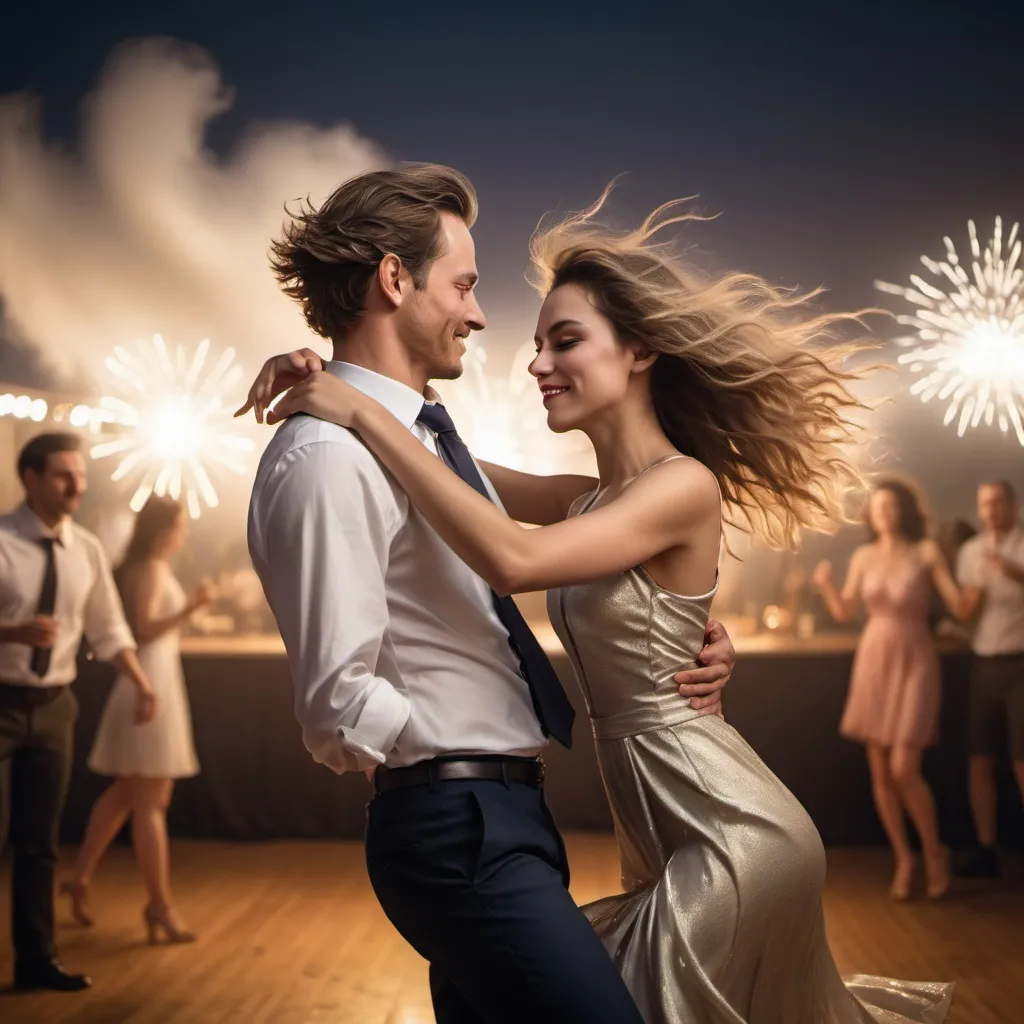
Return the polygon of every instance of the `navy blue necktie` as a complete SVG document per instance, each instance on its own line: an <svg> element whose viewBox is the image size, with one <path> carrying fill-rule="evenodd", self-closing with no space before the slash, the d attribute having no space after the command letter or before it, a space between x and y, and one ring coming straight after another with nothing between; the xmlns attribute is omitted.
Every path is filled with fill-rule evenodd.
<svg viewBox="0 0 1024 1024"><path fill-rule="evenodd" d="M38 616L52 617L55 610L57 579L55 555L55 539L47 537L38 539L46 553L46 559L43 582L36 612ZM52 648L33 647L30 665L33 673L39 678L43 678L49 670L52 654Z"/></svg>
<svg viewBox="0 0 1024 1024"><path fill-rule="evenodd" d="M508 631L510 645L519 659L523 676L528 684L536 716L545 735L549 735L566 747L571 746L571 733L575 713L550 662L511 597L498 595L492 591L492 597L497 615ZM491 500L480 473L469 451L457 432L450 416L442 404L425 403L417 420L436 434L439 453L446 464L481 495Z"/></svg>

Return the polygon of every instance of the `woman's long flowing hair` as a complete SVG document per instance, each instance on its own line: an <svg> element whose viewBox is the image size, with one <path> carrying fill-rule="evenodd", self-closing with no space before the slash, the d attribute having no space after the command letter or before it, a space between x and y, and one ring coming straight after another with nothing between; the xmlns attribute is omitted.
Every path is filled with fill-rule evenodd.
<svg viewBox="0 0 1024 1024"><path fill-rule="evenodd" d="M866 436L854 413L867 408L847 387L863 374L843 367L849 356L872 345L838 341L839 333L860 322L858 315L814 312L811 305L821 290L803 294L778 288L752 274L730 273L715 279L703 279L651 236L670 225L705 218L676 211L684 199L660 206L633 232L617 233L593 221L610 193L611 185L592 208L535 231L531 247L536 286L543 296L561 285L578 285L614 327L619 339L660 355L651 369L651 391L659 422L676 449L703 462L715 475L723 492L725 521L760 535L773 547L795 546L801 529L829 530L847 520L847 495L864 487L862 474L844 449Z"/></svg>
<svg viewBox="0 0 1024 1024"><path fill-rule="evenodd" d="M125 582L131 568L148 558L169 530L173 529L185 511L181 502L173 498L153 494L149 497L137 515L132 534L123 557L114 574L119 590L124 598Z"/></svg>

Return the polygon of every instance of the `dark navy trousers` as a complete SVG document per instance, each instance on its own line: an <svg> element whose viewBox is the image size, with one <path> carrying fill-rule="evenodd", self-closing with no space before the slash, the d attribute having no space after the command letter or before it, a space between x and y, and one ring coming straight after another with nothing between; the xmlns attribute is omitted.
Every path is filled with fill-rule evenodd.
<svg viewBox="0 0 1024 1024"><path fill-rule="evenodd" d="M539 789L522 783L462 780L396 790L374 797L369 806L366 848L369 877L382 908L402 936L429 962L431 989L437 1024L644 1024L615 966L568 892L569 871L563 844Z"/></svg>

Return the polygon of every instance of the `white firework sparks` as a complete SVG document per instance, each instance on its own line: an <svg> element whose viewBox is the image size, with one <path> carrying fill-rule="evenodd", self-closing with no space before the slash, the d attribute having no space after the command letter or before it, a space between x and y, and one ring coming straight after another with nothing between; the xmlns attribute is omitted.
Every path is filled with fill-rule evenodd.
<svg viewBox="0 0 1024 1024"><path fill-rule="evenodd" d="M1018 266L1022 245L1015 222L1004 244L1001 218L996 218L992 238L982 251L973 220L968 222L972 258L968 269L962 264L951 239L945 237L946 259L938 262L922 256L922 264L939 279L941 288L917 275L911 275L912 288L876 281L877 289L903 297L918 307L913 314L897 316L898 323L914 328L915 334L896 339L900 345L911 350L900 355L898 361L919 375L909 390L926 402L935 397L948 401L944 421L947 425L956 420L959 437L970 427L996 422L1004 433L1012 427L1020 443L1024 447L1024 269Z"/></svg>
<svg viewBox="0 0 1024 1024"><path fill-rule="evenodd" d="M535 356L533 342L526 342L514 353L508 373L501 377L489 369L487 350L471 338L467 338L463 377L449 395L444 384L436 386L468 447L480 459L531 473L590 472L589 447L582 435L556 435L548 429L545 411L536 381L528 372L528 366Z"/></svg>
<svg viewBox="0 0 1024 1024"><path fill-rule="evenodd" d="M256 447L251 439L230 431L231 413L225 398L238 383L243 371L231 347L221 352L215 361L209 360L211 343L204 338L190 355L180 344L172 352L158 334L150 340L137 341L134 352L119 346L104 362L124 398L105 396L99 404L112 421L128 429L124 435L91 448L93 458L122 456L112 474L114 482L134 475L140 478L129 505L137 512L152 493L185 499L191 518L199 518L203 501L211 509L220 503L208 471L223 468L237 475L245 471L246 455Z"/></svg>

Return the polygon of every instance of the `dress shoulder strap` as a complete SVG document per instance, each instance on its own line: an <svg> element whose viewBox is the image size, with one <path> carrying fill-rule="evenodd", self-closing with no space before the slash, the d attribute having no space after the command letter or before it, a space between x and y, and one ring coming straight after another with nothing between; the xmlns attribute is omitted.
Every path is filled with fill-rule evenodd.
<svg viewBox="0 0 1024 1024"><path fill-rule="evenodd" d="M572 518L587 511L600 494L601 489L599 484L594 489L579 496L574 500L569 509L567 518Z"/></svg>
<svg viewBox="0 0 1024 1024"><path fill-rule="evenodd" d="M626 486L630 486L638 478L648 471L670 461L681 459L692 459L693 457L678 453L674 453L657 460L637 474ZM718 488L720 501L722 500L721 484L716 476L712 474Z"/></svg>
<svg viewBox="0 0 1024 1024"><path fill-rule="evenodd" d="M570 510L570 516L587 512L593 506L603 493L599 485L592 491L577 498ZM623 491L630 486L633 482L648 471L669 461L680 459L687 459L692 457L677 453L662 457L643 469L623 487Z"/></svg>
<svg viewBox="0 0 1024 1024"><path fill-rule="evenodd" d="M630 484L650 470L670 461L682 459L689 459L692 457L679 453L675 453L663 457L650 464L638 473L630 482Z"/></svg>

